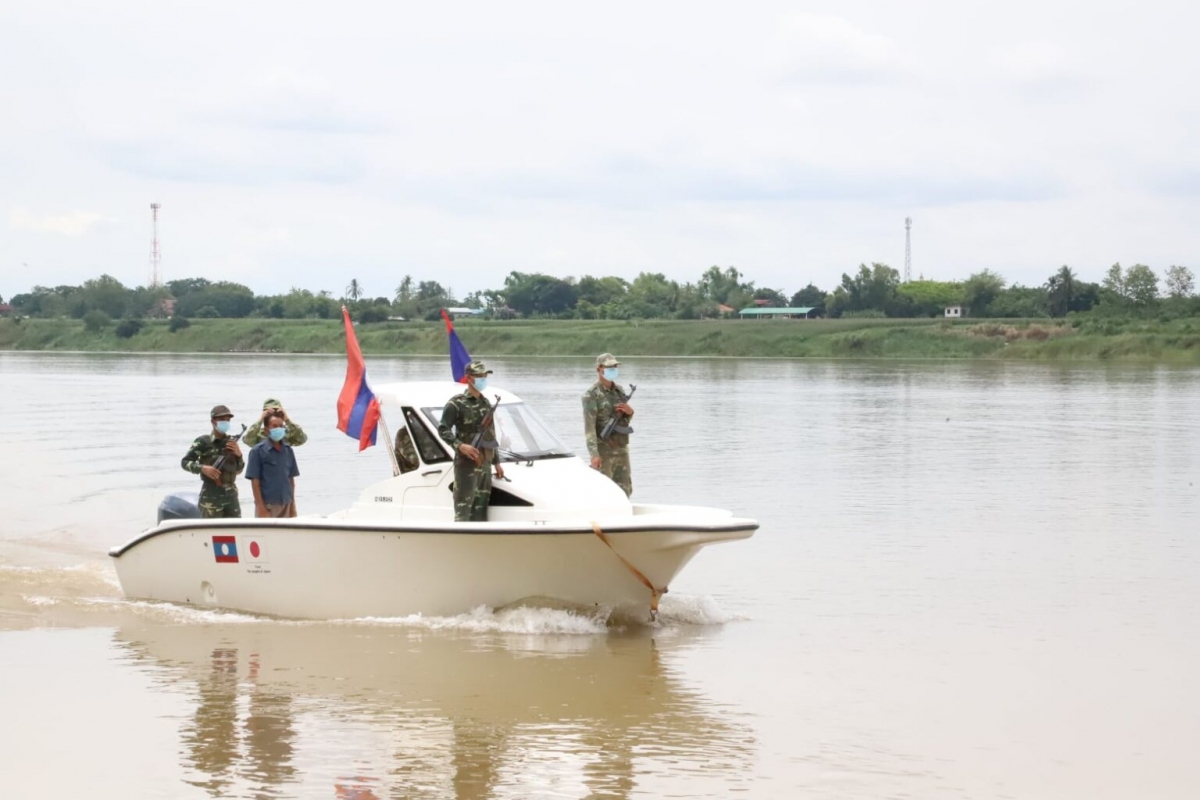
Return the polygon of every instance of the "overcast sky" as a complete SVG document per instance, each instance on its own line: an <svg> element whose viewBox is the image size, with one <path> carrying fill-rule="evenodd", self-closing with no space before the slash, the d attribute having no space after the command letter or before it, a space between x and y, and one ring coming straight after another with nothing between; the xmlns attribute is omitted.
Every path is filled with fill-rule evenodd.
<svg viewBox="0 0 1200 800"><path fill-rule="evenodd" d="M793 292L811 281L827 290L860 262L882 261L903 270L905 216L913 217L913 276L954 280L986 266L1014 281L1037 285L1063 263L1095 281L1111 262L1200 266L1200 47L1200 4L1189 2L862 2L356 3L254 2L189 4L6 1L0 5L0 296L110 273L131 286L149 280L150 201L162 203L160 230L163 276L238 280L266 293L298 286L340 293L353 277L372 295L391 295L403 274L438 280L459 294L500 285L510 270L633 276L644 270L692 281L709 265L735 265L759 284Z"/></svg>

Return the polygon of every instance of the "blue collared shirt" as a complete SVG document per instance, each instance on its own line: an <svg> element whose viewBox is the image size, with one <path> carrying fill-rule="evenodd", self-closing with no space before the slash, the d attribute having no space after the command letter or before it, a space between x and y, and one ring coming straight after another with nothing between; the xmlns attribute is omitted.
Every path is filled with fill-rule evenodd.
<svg viewBox="0 0 1200 800"><path fill-rule="evenodd" d="M259 481L263 503L284 505L293 501L291 479L300 475L292 446L283 443L277 451L274 443L267 439L251 448L245 474L246 478Z"/></svg>

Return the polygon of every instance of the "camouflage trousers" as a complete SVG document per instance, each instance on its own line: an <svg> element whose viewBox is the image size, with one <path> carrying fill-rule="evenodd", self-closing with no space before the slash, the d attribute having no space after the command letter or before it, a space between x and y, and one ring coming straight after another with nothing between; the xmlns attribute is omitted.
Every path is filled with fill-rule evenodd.
<svg viewBox="0 0 1200 800"><path fill-rule="evenodd" d="M629 451L627 446L608 447L602 443L598 448L598 452L601 459L600 471L620 486L627 496L632 496L632 483Z"/></svg>
<svg viewBox="0 0 1200 800"><path fill-rule="evenodd" d="M205 486L199 497L199 506L202 518L241 518L241 511L237 486L228 486L218 489Z"/></svg>
<svg viewBox="0 0 1200 800"><path fill-rule="evenodd" d="M454 499L455 521L486 521L492 485L492 467L489 460L480 465L459 455L454 462Z"/></svg>

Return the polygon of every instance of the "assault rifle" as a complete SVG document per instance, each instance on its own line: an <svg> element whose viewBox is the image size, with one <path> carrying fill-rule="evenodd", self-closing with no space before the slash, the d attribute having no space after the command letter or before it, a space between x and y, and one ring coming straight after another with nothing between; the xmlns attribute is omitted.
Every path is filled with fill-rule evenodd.
<svg viewBox="0 0 1200 800"><path fill-rule="evenodd" d="M482 445L487 449L495 449L497 442L493 439L489 440L484 438L489 424L492 424L496 408L498 408L501 399L499 395L494 396L496 402L494 406L486 400L486 397L480 395L489 408L489 412L482 420L479 429L471 441L471 446L477 449Z"/></svg>
<svg viewBox="0 0 1200 800"><path fill-rule="evenodd" d="M220 472L228 456L227 452L223 452L211 465ZM227 441L238 442L246 432L247 428L246 424L242 424L242 430L238 434L225 437Z"/></svg>
<svg viewBox="0 0 1200 800"><path fill-rule="evenodd" d="M625 435L633 433L634 429L628 425L629 419L625 414L615 414L605 425L599 435L599 439L607 441L613 433ZM628 394L621 394L621 403L627 403L631 399L637 388L635 384L630 384L630 390Z"/></svg>

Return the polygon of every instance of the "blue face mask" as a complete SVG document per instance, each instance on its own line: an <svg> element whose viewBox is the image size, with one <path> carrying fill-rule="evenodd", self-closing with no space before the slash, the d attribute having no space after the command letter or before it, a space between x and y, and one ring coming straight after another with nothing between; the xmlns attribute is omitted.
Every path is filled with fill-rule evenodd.
<svg viewBox="0 0 1200 800"><path fill-rule="evenodd" d="M488 383L487 377L478 377L474 379L474 387L477 391L482 392L486 390Z"/></svg>
<svg viewBox="0 0 1200 800"><path fill-rule="evenodd" d="M614 367L608 367L603 369L603 376L605 380L614 381L618 378L618 368Z"/></svg>
<svg viewBox="0 0 1200 800"><path fill-rule="evenodd" d="M216 422L216 429L219 433L226 434L230 429L232 423L228 420L221 420Z"/></svg>
<svg viewBox="0 0 1200 800"><path fill-rule="evenodd" d="M278 442L284 439L287 431L286 426L274 428L268 431L269 438L274 442Z"/></svg>

